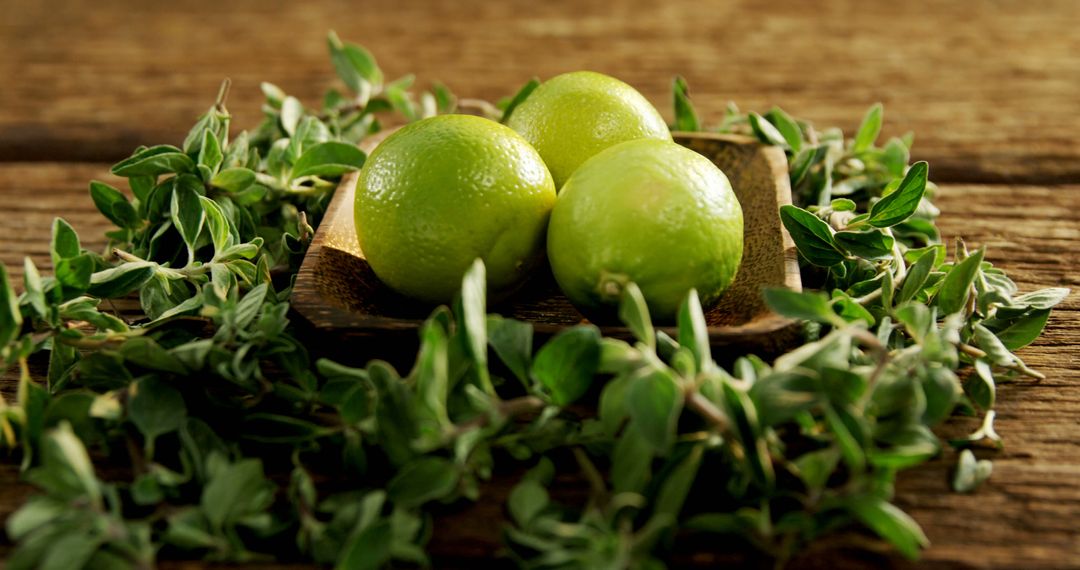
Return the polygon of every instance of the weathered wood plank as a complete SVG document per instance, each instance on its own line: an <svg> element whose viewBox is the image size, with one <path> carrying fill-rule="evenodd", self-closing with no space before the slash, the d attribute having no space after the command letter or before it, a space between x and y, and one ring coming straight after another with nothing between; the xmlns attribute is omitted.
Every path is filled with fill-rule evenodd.
<svg viewBox="0 0 1080 570"><path fill-rule="evenodd" d="M854 128L868 104L886 102L886 134L917 133L916 156L932 160L938 181L1080 182L1080 13L1072 0L1051 0L1034 6L1026 0L974 4L944 0L909 2L753 2L720 2L631 0L627 2L490 2L280 3L269 9L259 0L223 3L205 0L153 5L131 1L93 3L8 0L0 30L0 75L9 79L0 93L0 160L117 160L141 143L179 141L196 116L209 105L223 76L233 77L232 106L239 126L252 127L260 119L258 82L268 79L313 105L333 80L322 35L329 27L372 48L391 77L414 71L422 81L441 80L467 96L496 98L509 94L531 76L549 77L563 71L588 68L617 75L636 86L667 112L671 76L685 74L704 115L715 121L729 99L748 109L764 110L776 103L821 125Z"/></svg>
<svg viewBox="0 0 1080 570"><path fill-rule="evenodd" d="M1073 293L1053 316L1043 337L1020 353L1028 364L1049 376L1042 382L1023 381L999 387L996 429L1007 441L1004 451L979 450L979 456L994 459L995 471L990 481L971 496L948 492L948 479L956 457L951 451L937 461L901 475L897 501L922 524L934 545L923 556L927 568L1080 568L1080 449L1080 295ZM1047 286L1080 287L1080 186L944 185L938 200L944 214L939 224L947 236L963 235L971 245L987 244L988 260L1009 271L1024 291ZM106 164L0 164L0 211L7 213L9 222L0 232L0 257L17 276L21 274L21 258L30 253L45 271L49 270L46 246L52 217L58 213L73 222L89 247L101 247L100 234L106 227L86 196L85 181L95 177L106 179ZM469 556L493 552L498 547L498 503L485 503L458 515L440 520L433 547L440 558L440 567L479 567ZM796 568L856 568L869 564L885 567L908 567L890 554L875 554L862 535L846 534L816 546L793 564ZM0 520L5 520L30 491L18 481L14 466L0 463ZM975 419L955 418L940 431L945 436L961 436L974 428ZM700 566L714 565L724 549L690 555L683 561ZM10 394L13 380L9 374L0 379L0 390ZM162 567L183 570L203 567L196 563L176 563ZM300 566L261 566L278 570L299 570Z"/></svg>

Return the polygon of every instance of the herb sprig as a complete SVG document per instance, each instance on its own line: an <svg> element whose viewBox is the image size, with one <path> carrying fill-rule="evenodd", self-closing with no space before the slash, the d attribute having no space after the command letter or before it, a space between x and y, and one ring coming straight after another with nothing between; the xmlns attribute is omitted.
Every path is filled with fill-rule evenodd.
<svg viewBox="0 0 1080 570"><path fill-rule="evenodd" d="M331 62L348 91L333 89L315 109L264 83L266 119L256 130L230 138L227 85L180 146L142 147L112 170L129 181L130 194L96 181L89 188L96 207L116 226L103 253L85 251L70 224L57 219L50 248L55 274L44 278L28 259L19 296L0 265L0 359L21 371L15 402L0 400L0 443L21 460L25 479L42 490L6 522L7 535L19 544L8 563L11 568L152 568L158 556L251 562L276 557L351 569L430 563L425 548L434 506L477 500L498 461L531 467L508 498L507 553L523 567L654 568L689 534L735 535L784 561L809 541L853 523L864 525L913 559L928 542L915 521L891 503L895 474L938 455L943 445L930 429L954 413L983 415L982 428L953 446L1001 442L992 425L996 383L1021 375L1041 377L1014 354L1038 336L1064 288L1021 294L1005 274L959 241L949 256L937 230L927 164L910 164L910 135L877 144L883 109L873 106L853 138L791 118L778 107L762 115L729 109L716 131L746 134L787 151L796 203L778 212L800 251L807 291L764 291L775 311L807 322L807 343L770 363L746 354L727 371L712 359L700 304L692 292L679 313L677 339L654 328L638 288L629 285L619 315L636 337L633 343L603 337L591 324L569 328L534 350L532 325L486 313L483 264L471 267L454 308L437 308L420 329L420 351L406 375L378 359L360 369L311 358L289 324L288 297L297 266L340 176L362 166L365 157L355 144L391 120L413 120L462 107L502 119L537 85L535 81L499 105L456 98L442 85L415 95L411 76L387 83L369 51L329 35ZM952 485L967 493L991 475L991 465L964 450ZM579 472L591 490L583 502L565 505L553 499L556 471ZM701 130L685 81L676 78L674 129ZM102 308L102 301L138 296L141 312L135 322ZM28 359L48 353L48 376L32 379Z"/></svg>

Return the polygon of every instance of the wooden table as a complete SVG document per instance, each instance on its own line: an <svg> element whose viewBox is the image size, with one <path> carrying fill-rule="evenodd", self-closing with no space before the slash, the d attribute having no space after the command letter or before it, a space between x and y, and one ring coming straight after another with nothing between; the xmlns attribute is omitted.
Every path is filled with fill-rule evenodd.
<svg viewBox="0 0 1080 570"><path fill-rule="evenodd" d="M915 158L931 162L931 178L941 184L942 231L989 247L988 260L1008 270L1023 290L1080 284L1080 7L1074 0L966 2L757 2L645 1L507 2L293 2L192 0L169 3L6 0L0 20L0 178L0 257L18 280L24 255L45 269L50 220L59 214L74 224L91 248L101 247L104 225L85 192L89 178L109 179L106 167L143 143L179 142L196 116L209 106L222 77L231 76L234 125L252 128L259 118L259 81L268 80L312 103L334 81L323 38L327 28L371 48L390 77L415 71L422 84L439 79L463 95L493 99L512 92L529 77L585 68L614 74L633 84L666 111L671 76L683 74L704 117L715 121L729 99L748 109L765 110L774 103L819 125L853 129L870 102L886 103L885 135L916 131ZM1043 337L1020 355L1049 378L1040 382L1022 381L999 388L997 429L1007 442L1003 452L982 452L996 463L991 481L972 496L947 491L953 453L900 477L897 501L922 524L933 544L923 558L930 568L1080 568L1080 298L1074 292L1054 314ZM869 555L835 540L810 550L794 566L811 568L874 565L907 566L892 555ZM5 518L31 490L18 482L14 467L0 466L0 519ZM498 533L491 521L464 532L456 554L482 553ZM941 429L944 435L966 433L972 422L956 419Z"/></svg>

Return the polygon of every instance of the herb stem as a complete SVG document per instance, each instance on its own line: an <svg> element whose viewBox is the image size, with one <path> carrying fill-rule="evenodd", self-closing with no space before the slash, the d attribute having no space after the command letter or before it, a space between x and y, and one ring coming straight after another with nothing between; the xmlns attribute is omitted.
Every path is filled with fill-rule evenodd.
<svg viewBox="0 0 1080 570"><path fill-rule="evenodd" d="M603 477L599 471L583 449L579 447L573 447L572 452L582 472L589 484L594 499L602 504L607 501L608 490Z"/></svg>
<svg viewBox="0 0 1080 570"><path fill-rule="evenodd" d="M690 392L686 397L687 406L705 419L710 423L719 431L726 434L732 429L732 424L730 418L720 409L699 392L695 390Z"/></svg>
<svg viewBox="0 0 1080 570"><path fill-rule="evenodd" d="M458 110L469 110L478 112L487 117L496 119L501 117L502 113L499 109L487 101L479 99L467 98L461 98L457 104Z"/></svg>
<svg viewBox="0 0 1080 570"><path fill-rule="evenodd" d="M63 344L76 348L90 350L98 350L122 344L134 336L141 336L142 330L138 329L134 329L123 335L113 335L100 339L80 337L82 338L71 338L60 336L54 338Z"/></svg>
<svg viewBox="0 0 1080 570"><path fill-rule="evenodd" d="M508 400L502 401L491 414L482 414L474 417L450 429L448 435L448 439L452 440L470 431L488 426L496 419L508 419L542 409L546 406L546 402L535 396L525 396Z"/></svg>
<svg viewBox="0 0 1080 570"><path fill-rule="evenodd" d="M231 78L225 78L222 83L215 104L215 109L220 113L228 113L225 105L229 95L231 87Z"/></svg>
<svg viewBox="0 0 1080 570"><path fill-rule="evenodd" d="M858 341L868 348L875 358L876 364L868 379L868 383L871 387L876 384L890 362L891 361L890 352L886 346L873 334L865 329L854 327L850 327L852 338Z"/></svg>
<svg viewBox="0 0 1080 570"><path fill-rule="evenodd" d="M907 275L907 266L898 244L894 241L892 252L893 260L890 264L896 264L896 271L893 278L893 288L901 286ZM878 299L882 296L882 288L879 288L861 297L854 299L855 302L861 305L866 305ZM886 229L890 236L892 230Z"/></svg>
<svg viewBox="0 0 1080 570"><path fill-rule="evenodd" d="M1001 363L994 363L998 366L1015 371L1029 377L1041 380L1046 379L1045 375L1035 370L1032 370L1022 363L1011 363L1007 364ZM961 352L973 358L980 359L989 356L986 352L974 346L969 345L965 343L960 343L956 346Z"/></svg>

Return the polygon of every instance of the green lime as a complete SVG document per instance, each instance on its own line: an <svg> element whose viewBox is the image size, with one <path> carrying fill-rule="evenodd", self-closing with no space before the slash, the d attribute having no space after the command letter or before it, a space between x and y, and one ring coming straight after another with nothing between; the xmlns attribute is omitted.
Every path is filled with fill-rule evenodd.
<svg viewBox="0 0 1080 570"><path fill-rule="evenodd" d="M610 76L588 71L579 71L559 75L541 84L512 113L506 124L518 132L536 148L552 173L557 188L561 187L574 171L588 159L605 149L622 142L644 138L672 141L669 129L658 111L634 88Z"/></svg>
<svg viewBox="0 0 1080 570"><path fill-rule="evenodd" d="M495 296L518 285L543 256L544 236L556 195L552 178L538 153L512 129L484 118L462 115L445 115L414 122L391 135L370 154L358 177L355 205L356 228L361 249L376 275L390 288L415 299L434 303L449 302L459 289L463 274L477 257L485 262L489 289Z"/></svg>
<svg viewBox="0 0 1080 570"><path fill-rule="evenodd" d="M551 217L548 234L548 255L555 278L565 294L585 315L609 315L618 304L625 284L632 281L640 287L654 319L671 322L691 287L696 289L704 306L714 304L733 281L743 253L743 218L741 208L725 174L705 157L676 143L653 140L637 140L620 144L600 153L581 166L562 187Z"/></svg>

